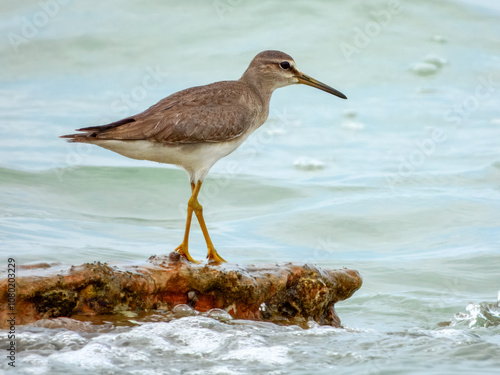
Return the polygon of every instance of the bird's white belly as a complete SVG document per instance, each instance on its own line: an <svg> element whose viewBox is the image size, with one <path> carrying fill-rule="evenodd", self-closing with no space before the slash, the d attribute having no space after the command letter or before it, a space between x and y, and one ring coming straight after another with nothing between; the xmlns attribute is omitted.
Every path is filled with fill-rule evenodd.
<svg viewBox="0 0 500 375"><path fill-rule="evenodd" d="M113 140L97 140L92 143L120 154L133 159L154 161L159 163L172 164L182 167L188 172L192 181L203 180L209 170L218 160L234 151L247 137L242 137L226 142L189 144L177 145L170 145L142 140L127 141Z"/></svg>

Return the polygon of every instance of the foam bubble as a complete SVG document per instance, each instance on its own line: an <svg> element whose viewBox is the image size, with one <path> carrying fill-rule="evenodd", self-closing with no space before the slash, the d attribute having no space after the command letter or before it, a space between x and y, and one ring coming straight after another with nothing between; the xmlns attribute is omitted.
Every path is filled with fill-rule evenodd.
<svg viewBox="0 0 500 375"><path fill-rule="evenodd" d="M321 161L316 159L305 157L301 157L297 159L296 159L293 164L296 169L304 170L308 171L315 170L323 169L325 164Z"/></svg>
<svg viewBox="0 0 500 375"><path fill-rule="evenodd" d="M439 69L436 65L426 62L418 62L413 64L411 68L412 72L418 75L422 76L426 76L436 74Z"/></svg>
<svg viewBox="0 0 500 375"><path fill-rule="evenodd" d="M352 130L361 130L365 128L365 126L363 123L354 121L346 121L341 124L341 126L342 128Z"/></svg>

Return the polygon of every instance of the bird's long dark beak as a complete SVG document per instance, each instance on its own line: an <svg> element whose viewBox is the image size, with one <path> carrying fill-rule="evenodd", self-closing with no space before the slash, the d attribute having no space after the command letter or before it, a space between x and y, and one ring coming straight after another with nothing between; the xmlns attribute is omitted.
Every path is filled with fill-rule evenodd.
<svg viewBox="0 0 500 375"><path fill-rule="evenodd" d="M299 71L294 76L298 79L298 83L303 84L314 87L323 91L327 92L343 99L347 99L347 98L344 94L337 90L311 77Z"/></svg>

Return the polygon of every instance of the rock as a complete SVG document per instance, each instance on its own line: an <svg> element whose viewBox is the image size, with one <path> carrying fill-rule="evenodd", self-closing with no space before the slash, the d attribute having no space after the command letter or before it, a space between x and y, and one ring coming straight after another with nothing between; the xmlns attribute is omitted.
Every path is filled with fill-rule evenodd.
<svg viewBox="0 0 500 375"><path fill-rule="evenodd" d="M307 325L311 320L324 325L340 326L340 320L334 310L335 303L347 299L361 287L362 279L357 271L346 269L323 269L312 265L282 264L271 266L204 265L190 264L175 252L165 256L151 256L146 264L131 266L111 266L100 263L84 264L56 274L45 268L38 276L31 268L29 275L23 275L23 269L19 270L16 280L16 324L26 324L42 319L61 317L93 316L139 312L172 311L175 317L189 316L202 312L219 320L242 319L269 321L277 323ZM0 304L7 306L7 279L0 281ZM0 328L7 328L8 310L3 308L0 312Z"/></svg>

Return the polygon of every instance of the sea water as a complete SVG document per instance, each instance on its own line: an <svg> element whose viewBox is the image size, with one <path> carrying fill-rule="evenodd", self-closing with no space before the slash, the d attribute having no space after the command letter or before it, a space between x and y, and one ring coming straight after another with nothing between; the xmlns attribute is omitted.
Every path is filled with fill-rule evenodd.
<svg viewBox="0 0 500 375"><path fill-rule="evenodd" d="M82 127L108 123L142 111L160 99L183 88L240 77L255 54L266 49L279 49L293 56L300 70L347 94L347 102L306 86L285 87L274 92L268 121L236 151L213 167L199 196L211 236L220 254L232 263L257 265L288 261L357 269L363 275L364 285L353 297L335 306L345 328L339 329L312 324L309 329L191 314L175 319L128 317L126 324L66 324L54 322L18 327L16 374L345 374L496 374L500 368L500 124L500 8L496 1L228 1L40 1L3 1L0 8L0 233L3 277L10 256L20 265L41 262L55 263L62 268L87 262L144 262L150 255L168 253L178 246L183 236L186 205L190 191L186 173L173 167L128 159L95 146L68 144L57 137ZM190 241L192 257L203 259L207 251L198 225L194 222ZM11 371L3 354L0 371Z"/></svg>

